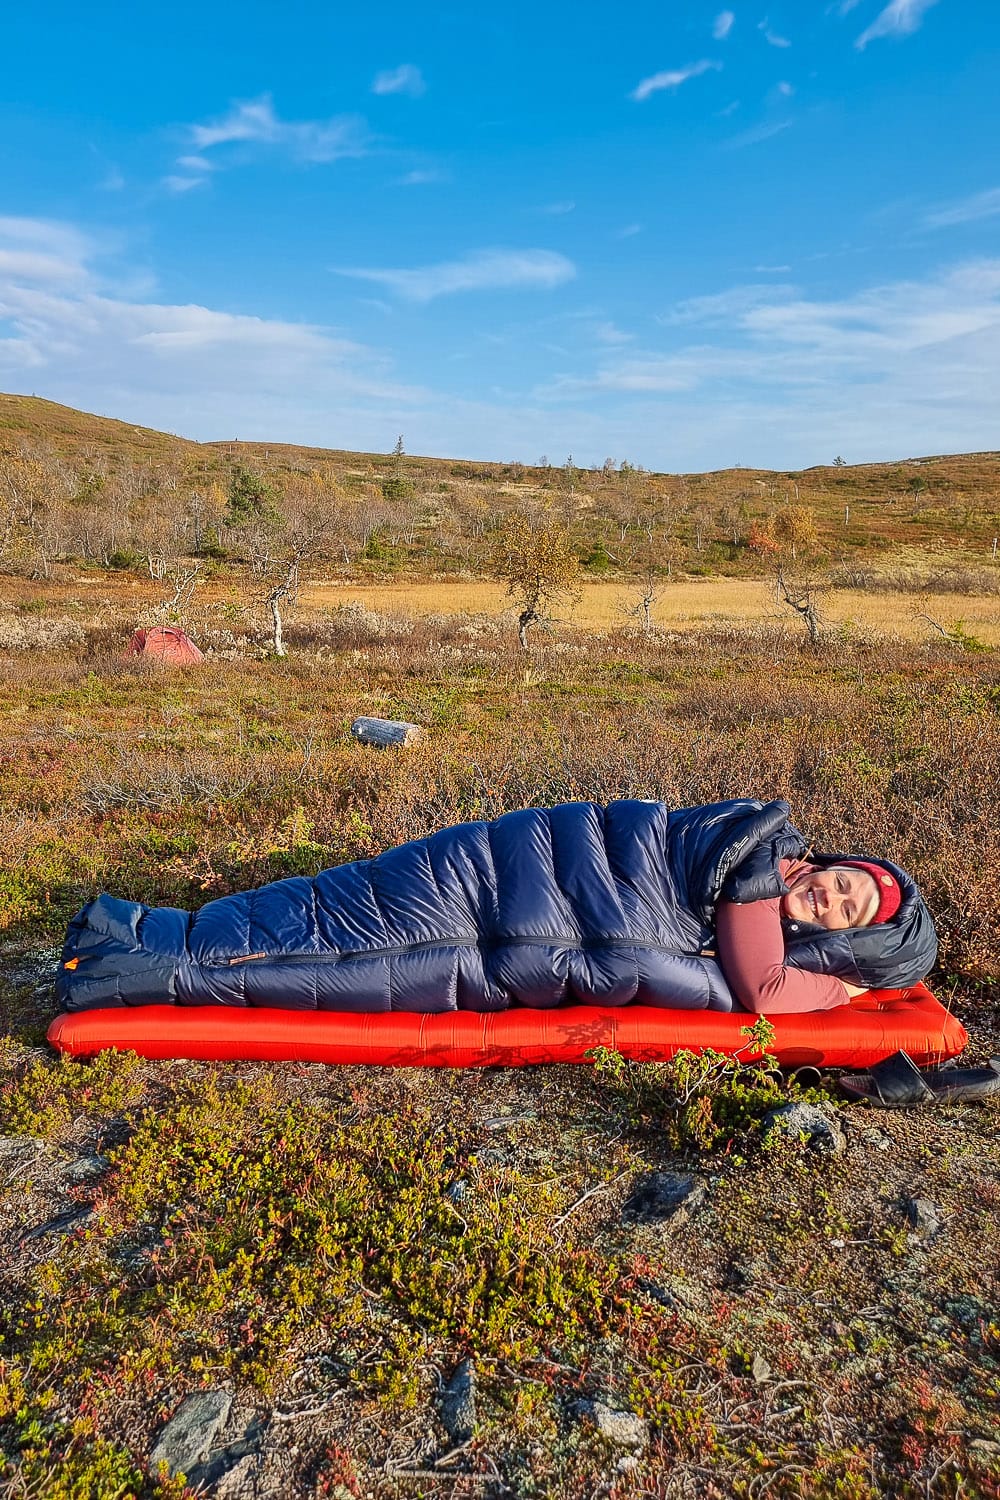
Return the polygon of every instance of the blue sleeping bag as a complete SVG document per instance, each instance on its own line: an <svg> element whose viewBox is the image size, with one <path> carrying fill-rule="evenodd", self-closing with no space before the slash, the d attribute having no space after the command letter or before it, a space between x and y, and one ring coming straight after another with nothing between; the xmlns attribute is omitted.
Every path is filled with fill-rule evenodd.
<svg viewBox="0 0 1000 1500"><path fill-rule="evenodd" d="M735 1001L714 957L714 910L721 893L746 901L783 891L777 860L805 853L806 843L790 822L788 804L747 799L676 811L652 800L570 804L511 812L494 821L460 824L362 861L212 901L193 913L99 896L71 921L56 986L65 1010L141 1004L254 1006L372 1012L498 1011L514 1005L552 1007L568 1002L621 1006L634 1001L673 1008L731 1010ZM788 961L849 977L859 972L843 935L816 929L791 935L802 952Z"/></svg>

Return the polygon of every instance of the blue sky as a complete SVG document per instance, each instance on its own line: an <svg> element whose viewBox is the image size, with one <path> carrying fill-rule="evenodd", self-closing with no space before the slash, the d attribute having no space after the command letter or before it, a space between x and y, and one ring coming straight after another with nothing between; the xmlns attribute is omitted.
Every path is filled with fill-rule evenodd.
<svg viewBox="0 0 1000 1500"><path fill-rule="evenodd" d="M1000 8L983 0L856 0L702 3L444 5L265 4L80 7L59 1L4 17L5 97L0 106L0 386L200 438L255 438L387 451L401 432L412 453L591 464L610 457L659 469L793 466L1000 447Z"/></svg>

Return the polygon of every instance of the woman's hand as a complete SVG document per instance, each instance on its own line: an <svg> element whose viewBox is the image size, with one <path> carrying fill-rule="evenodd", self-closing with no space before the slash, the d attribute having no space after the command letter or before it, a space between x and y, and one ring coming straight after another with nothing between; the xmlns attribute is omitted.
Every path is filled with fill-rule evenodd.
<svg viewBox="0 0 1000 1500"><path fill-rule="evenodd" d="M868 992L868 987L859 986L851 984L845 981L841 980L850 998L853 998Z"/></svg>

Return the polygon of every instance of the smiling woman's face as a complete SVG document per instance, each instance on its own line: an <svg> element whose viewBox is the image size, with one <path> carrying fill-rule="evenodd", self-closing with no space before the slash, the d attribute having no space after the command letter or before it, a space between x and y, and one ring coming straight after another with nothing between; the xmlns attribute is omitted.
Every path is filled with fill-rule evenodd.
<svg viewBox="0 0 1000 1500"><path fill-rule="evenodd" d="M808 866L792 879L781 904L784 914L791 919L820 925L830 930L839 930L866 925L871 922L879 906L879 891L873 876L866 871L853 867L836 865L823 868Z"/></svg>

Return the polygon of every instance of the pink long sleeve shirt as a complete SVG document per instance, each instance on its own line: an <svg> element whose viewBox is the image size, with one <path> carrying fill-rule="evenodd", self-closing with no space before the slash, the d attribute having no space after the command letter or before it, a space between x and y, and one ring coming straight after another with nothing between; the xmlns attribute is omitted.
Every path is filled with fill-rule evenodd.
<svg viewBox="0 0 1000 1500"><path fill-rule="evenodd" d="M734 996L747 1010L759 1014L776 1014L828 1010L848 1003L850 997L844 984L838 978L785 966L783 936L781 926L781 897L741 904L723 900L719 902L716 914L717 956ZM782 861L780 867L783 878L801 867L801 861Z"/></svg>

